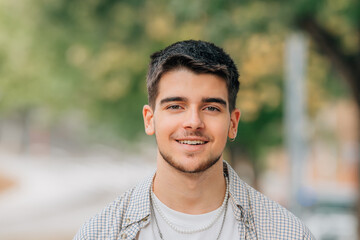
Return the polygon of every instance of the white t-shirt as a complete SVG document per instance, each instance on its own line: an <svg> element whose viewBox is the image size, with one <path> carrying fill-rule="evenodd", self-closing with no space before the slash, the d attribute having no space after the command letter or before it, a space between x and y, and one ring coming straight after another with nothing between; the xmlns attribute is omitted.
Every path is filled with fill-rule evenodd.
<svg viewBox="0 0 360 240"><path fill-rule="evenodd" d="M223 212L215 223L208 229L204 231L190 234L181 234L171 228L160 215L156 208L153 208L155 212L157 221L164 240L201 240L205 239L209 240L216 239L221 229L221 234L219 239L224 240L232 240L239 239L239 233L238 229L239 225L234 216L232 204L228 201L226 212L225 220L222 230L221 227L224 216L224 210ZM219 208L211 212L199 215L185 214L171 209L161 202L155 195L154 199L162 212L167 218L170 221L181 229L194 229L199 228L210 223L221 209ZM138 237L139 240L152 240L154 239L159 240L161 239L159 235L157 226L153 217L152 217L149 224L140 230Z"/></svg>

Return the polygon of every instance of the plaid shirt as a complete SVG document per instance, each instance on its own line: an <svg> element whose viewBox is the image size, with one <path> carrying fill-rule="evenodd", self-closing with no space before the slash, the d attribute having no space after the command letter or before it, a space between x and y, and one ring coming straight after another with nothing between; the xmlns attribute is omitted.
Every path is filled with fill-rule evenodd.
<svg viewBox="0 0 360 240"><path fill-rule="evenodd" d="M249 239L253 240L258 239L286 240L293 239L315 239L307 228L298 218L281 206L263 195L242 181L231 167L224 161L224 172L229 178L230 203L232 204L234 211L234 216L238 222L239 239ZM150 187L154 176L151 176L135 187L129 190L107 207L99 214L95 216L83 225L73 240L96 240L135 239L139 231L151 221L150 208Z"/></svg>

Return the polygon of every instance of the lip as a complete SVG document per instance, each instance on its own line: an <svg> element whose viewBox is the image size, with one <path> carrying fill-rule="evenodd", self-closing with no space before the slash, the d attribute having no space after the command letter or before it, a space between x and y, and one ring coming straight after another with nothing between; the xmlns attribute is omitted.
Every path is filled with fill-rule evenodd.
<svg viewBox="0 0 360 240"><path fill-rule="evenodd" d="M207 140L209 139L199 138L186 138L182 139L177 139L174 141L178 144L177 145L181 150L182 151L194 153L194 152L198 152L203 151L206 147L209 141ZM180 143L179 141L185 141L183 140L196 141L201 141L206 142L203 144L193 145Z"/></svg>
<svg viewBox="0 0 360 240"><path fill-rule="evenodd" d="M188 137L184 138L177 138L174 140L179 141L188 141L186 140L191 141L202 141L207 143L208 141L209 143L209 139L208 138L200 137Z"/></svg>

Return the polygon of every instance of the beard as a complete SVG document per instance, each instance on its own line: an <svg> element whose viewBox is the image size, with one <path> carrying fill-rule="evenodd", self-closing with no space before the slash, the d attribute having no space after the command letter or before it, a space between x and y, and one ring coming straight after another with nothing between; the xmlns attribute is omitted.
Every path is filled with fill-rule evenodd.
<svg viewBox="0 0 360 240"><path fill-rule="evenodd" d="M166 154L159 149L159 152L163 159L172 167L181 172L186 173L194 174L204 172L207 170L220 160L221 156L222 155L216 156L218 157L209 158L196 168L191 170L186 169L185 167L174 160L171 156ZM189 155L190 158L193 155Z"/></svg>
<svg viewBox="0 0 360 240"><path fill-rule="evenodd" d="M163 159L172 167L177 170L183 173L195 174L204 172L210 168L219 161L222 155L222 153L219 154L219 156L210 156L197 167L194 169L188 169L183 165L181 163L181 159L178 161L171 156L171 152L170 154L166 153L160 149L157 138L156 132L155 130L155 135L156 141L158 148L158 150ZM204 134L200 131L195 131L191 132L187 131L183 131L183 132L171 135L171 139L184 138L188 137L189 136L196 136L204 138L210 141L211 139L210 137ZM195 154L188 154L188 157L194 157Z"/></svg>

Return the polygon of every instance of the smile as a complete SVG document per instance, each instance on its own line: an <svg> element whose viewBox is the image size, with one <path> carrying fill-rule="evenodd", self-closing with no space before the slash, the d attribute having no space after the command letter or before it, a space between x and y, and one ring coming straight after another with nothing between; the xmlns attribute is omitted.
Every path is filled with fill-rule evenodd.
<svg viewBox="0 0 360 240"><path fill-rule="evenodd" d="M182 144L193 145L201 145L207 143L207 141L195 140L178 140L176 141Z"/></svg>

